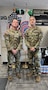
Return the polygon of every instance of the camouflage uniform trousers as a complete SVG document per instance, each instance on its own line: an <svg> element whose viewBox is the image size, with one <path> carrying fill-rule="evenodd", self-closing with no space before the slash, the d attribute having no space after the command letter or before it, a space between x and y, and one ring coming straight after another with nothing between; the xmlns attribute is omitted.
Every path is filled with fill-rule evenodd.
<svg viewBox="0 0 48 90"><path fill-rule="evenodd" d="M30 51L28 48L28 52L29 64L31 64L30 67L31 72L36 76L40 75L41 74L40 69L40 60L38 55L39 51L39 49L34 50L36 51ZM32 66L32 67L31 68L31 66Z"/></svg>
<svg viewBox="0 0 48 90"><path fill-rule="evenodd" d="M15 70L15 73L19 73L20 72L20 62L19 62L19 58L20 58L20 51L18 51L18 53L16 55L13 55L13 53L11 51L8 51L8 75L12 76L13 75L13 68ZM13 65L14 64L14 66ZM10 67L11 66L11 67ZM12 66L13 66L13 67ZM14 67L15 66L15 67Z"/></svg>

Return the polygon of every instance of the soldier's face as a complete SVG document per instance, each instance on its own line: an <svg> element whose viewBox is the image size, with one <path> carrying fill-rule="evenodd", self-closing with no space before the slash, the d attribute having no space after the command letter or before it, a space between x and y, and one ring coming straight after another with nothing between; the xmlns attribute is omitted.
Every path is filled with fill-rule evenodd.
<svg viewBox="0 0 48 90"><path fill-rule="evenodd" d="M12 26L15 28L19 27L18 26L18 22L15 18L12 23Z"/></svg>
<svg viewBox="0 0 48 90"><path fill-rule="evenodd" d="M30 25L33 26L35 25L36 21L34 17L30 17Z"/></svg>

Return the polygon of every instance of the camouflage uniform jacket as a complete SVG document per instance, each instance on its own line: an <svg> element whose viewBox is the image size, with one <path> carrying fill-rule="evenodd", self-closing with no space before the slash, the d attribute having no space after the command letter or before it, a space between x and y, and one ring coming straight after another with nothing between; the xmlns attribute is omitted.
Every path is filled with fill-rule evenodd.
<svg viewBox="0 0 48 90"><path fill-rule="evenodd" d="M16 49L20 50L22 45L22 36L20 30L16 30L10 29L6 31L4 35L5 41L6 46L8 51L13 50L11 49Z"/></svg>
<svg viewBox="0 0 48 90"><path fill-rule="evenodd" d="M25 35L25 42L29 49L30 48L32 47L39 48L40 42L42 38L43 35L39 27L35 26L34 28L28 28L30 29L26 30Z"/></svg>

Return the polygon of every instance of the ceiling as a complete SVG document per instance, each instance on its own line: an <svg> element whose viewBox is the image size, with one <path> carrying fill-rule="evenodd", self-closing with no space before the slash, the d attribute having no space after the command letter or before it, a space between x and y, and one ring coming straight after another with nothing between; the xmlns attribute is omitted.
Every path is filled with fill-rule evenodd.
<svg viewBox="0 0 48 90"><path fill-rule="evenodd" d="M48 9L48 0L0 0L0 6L4 6L13 7L21 8L26 9L24 8L33 9Z"/></svg>

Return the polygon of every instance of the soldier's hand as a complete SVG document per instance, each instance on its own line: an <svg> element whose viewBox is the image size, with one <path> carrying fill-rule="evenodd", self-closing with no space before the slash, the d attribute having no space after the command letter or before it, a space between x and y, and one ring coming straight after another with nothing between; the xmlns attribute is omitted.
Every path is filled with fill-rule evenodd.
<svg viewBox="0 0 48 90"><path fill-rule="evenodd" d="M12 49L12 53L15 55L17 52L17 50Z"/></svg>
<svg viewBox="0 0 48 90"><path fill-rule="evenodd" d="M35 51L35 48L33 47L30 48L31 51Z"/></svg>

